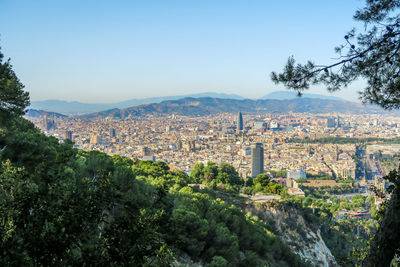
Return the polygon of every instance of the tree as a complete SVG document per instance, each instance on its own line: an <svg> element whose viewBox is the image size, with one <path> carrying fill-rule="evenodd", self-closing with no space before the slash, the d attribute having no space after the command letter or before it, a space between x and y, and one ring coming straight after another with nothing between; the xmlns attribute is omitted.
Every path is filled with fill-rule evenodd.
<svg viewBox="0 0 400 267"><path fill-rule="evenodd" d="M25 114L25 110L30 104L28 92L23 91L24 86L19 80L13 70L9 60L3 62L4 55L0 52L0 125L4 125L11 117L16 117Z"/></svg>
<svg viewBox="0 0 400 267"><path fill-rule="evenodd" d="M399 172L393 171L387 177L389 181L393 183L389 189L389 193L391 193L391 197L384 207L384 216L380 223L380 226L372 241L368 255L363 262L363 266L371 267L376 266L389 266L395 254L399 252L400 240L400 177Z"/></svg>
<svg viewBox="0 0 400 267"><path fill-rule="evenodd" d="M193 170L191 171L190 176L194 179L196 183L200 183L204 177L204 164L200 162L198 163L196 163Z"/></svg>
<svg viewBox="0 0 400 267"><path fill-rule="evenodd" d="M340 58L334 63L329 65L317 65L309 60L306 64L296 64L294 58L290 57L282 73L272 72L271 77L275 83L282 83L289 89L296 90L300 97L303 90L308 89L311 84L326 84L328 91L335 91L345 87L356 79L361 78L366 80L367 84L360 96L363 102L376 104L386 109L400 109L400 11L400 0L366 0L366 6L354 15L355 20L364 22L364 32L358 33L353 29L344 36L345 43L335 49ZM363 262L363 266L389 266L400 245L400 203L399 199L400 191L399 184L400 178L399 173L392 173L388 178L394 183L392 194L379 228L371 244L370 250Z"/></svg>
<svg viewBox="0 0 400 267"><path fill-rule="evenodd" d="M262 187L266 187L269 183L270 182L270 178L265 174L259 174L255 179L255 184L261 184Z"/></svg>
<svg viewBox="0 0 400 267"><path fill-rule="evenodd" d="M345 43L334 50L340 55L338 61L329 65L317 65L313 62L309 61L305 64L296 64L294 58L290 57L282 73L278 74L272 71L271 77L274 82L284 84L287 88L296 90L300 96L302 91L309 88L311 84L326 84L328 91L335 91L345 87L358 78L364 78L367 82L367 86L361 94L361 99L365 102L378 104L386 109L400 108L400 55L399 51L400 47L400 16L399 14L400 0L367 0L365 8L356 12L354 16L355 20L363 22L365 26L365 32L358 33L353 29L344 36Z"/></svg>
<svg viewBox="0 0 400 267"><path fill-rule="evenodd" d="M216 179L216 178L218 174L218 169L217 165L213 162L209 161L208 163L207 161L207 165L204 169L204 178L209 181Z"/></svg>
<svg viewBox="0 0 400 267"><path fill-rule="evenodd" d="M221 163L218 167L218 173L217 178L218 178L220 182L227 184L234 185L238 185L242 184L242 181L239 175L233 166L232 166L227 163Z"/></svg>

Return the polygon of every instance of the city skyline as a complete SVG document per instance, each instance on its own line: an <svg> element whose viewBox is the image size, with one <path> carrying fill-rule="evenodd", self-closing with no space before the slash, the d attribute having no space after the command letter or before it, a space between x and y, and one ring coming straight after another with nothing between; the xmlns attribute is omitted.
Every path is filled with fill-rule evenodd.
<svg viewBox="0 0 400 267"><path fill-rule="evenodd" d="M293 55L301 62L310 59L319 62L331 62L335 56L334 47L343 43L343 37L350 25L358 26L351 18L355 11L364 4L359 1L338 1L331 3L316 1L275 3L234 1L202 2L162 1L130 2L124 1L113 4L102 1L56 1L2 1L1 6L3 13L0 19L1 49L6 58L10 57L15 70L31 95L31 101L54 99L92 103L109 103L136 98L214 92L240 95L246 98L258 98L271 92L285 89L270 82L270 72L281 70L289 56ZM362 89L363 82L357 82L351 86L334 95L357 102L357 91ZM308 93L330 94L322 87L309 89Z"/></svg>

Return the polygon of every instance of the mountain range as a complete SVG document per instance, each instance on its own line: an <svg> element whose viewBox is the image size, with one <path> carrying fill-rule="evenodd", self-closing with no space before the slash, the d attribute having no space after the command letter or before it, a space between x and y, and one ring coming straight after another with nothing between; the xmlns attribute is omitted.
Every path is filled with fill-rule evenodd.
<svg viewBox="0 0 400 267"><path fill-rule="evenodd" d="M182 95L136 99L132 99L115 103L86 103L75 101L70 102L61 100L32 101L30 108L32 109L48 111L67 114L70 115L77 115L98 112L115 108L122 109L145 104L159 103L163 101L172 100L176 100L188 97L192 97L196 98L205 97L242 100L246 98L236 94L229 94L210 92L205 93ZM297 93L292 91L277 91L267 94L259 99L271 99L284 100L297 99ZM301 97L306 98L312 98L336 100L344 101L342 99L337 97L318 94L310 94L306 93Z"/></svg>
<svg viewBox="0 0 400 267"><path fill-rule="evenodd" d="M42 117L46 116L50 118L50 117L61 118L65 118L69 116L62 114L54 112L44 111L45 110L28 109L25 115L27 117Z"/></svg>
<svg viewBox="0 0 400 267"><path fill-rule="evenodd" d="M85 118L103 117L124 118L148 115L173 114L191 116L201 116L226 112L236 112L240 111L248 113L285 113L289 112L300 113L330 113L334 112L343 113L375 113L383 111L379 107L373 106L366 106L353 102L312 98L299 98L288 100L262 99L257 100L245 99L226 99L206 97L198 98L187 97L182 99L164 101L160 103L156 103L141 105L123 109L112 109L100 112L93 113L79 116Z"/></svg>
<svg viewBox="0 0 400 267"><path fill-rule="evenodd" d="M29 109L50 111L72 115L74 115L97 112L117 108L121 109L145 104L155 103L159 103L163 101L170 100L174 100L183 98L188 97L211 97L215 98L236 99L243 99L245 98L235 94L229 94L210 92L203 93L186 95L171 96L137 99L133 99L115 103L84 103L76 101L68 102L70 101L56 100L32 101Z"/></svg>

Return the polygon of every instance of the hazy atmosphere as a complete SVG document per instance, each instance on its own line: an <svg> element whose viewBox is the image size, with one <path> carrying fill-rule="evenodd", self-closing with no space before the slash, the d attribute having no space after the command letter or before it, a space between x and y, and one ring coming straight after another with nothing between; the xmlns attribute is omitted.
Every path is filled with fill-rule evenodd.
<svg viewBox="0 0 400 267"><path fill-rule="evenodd" d="M29 93L32 101L52 99L98 103L116 102L134 98L191 94L207 92L232 93L248 98L259 98L273 91L284 90L283 86L273 84L270 79L270 71L281 71L289 56L294 55L299 62L310 59L318 63L330 63L335 56L334 47L344 42L343 36L355 23L352 19L354 12L364 5L363 1L252 1L46 1L21 1L1 0L0 30L1 36L0 45L6 58L10 57L15 70ZM357 102L361 82L355 82L351 87L333 95ZM323 86L312 88L309 93L329 94Z"/></svg>
<svg viewBox="0 0 400 267"><path fill-rule="evenodd" d="M166 0L121 1L77 0L0 0L0 266L78 266L311 267L381 267L400 266L400 0L308 0L304 1Z"/></svg>

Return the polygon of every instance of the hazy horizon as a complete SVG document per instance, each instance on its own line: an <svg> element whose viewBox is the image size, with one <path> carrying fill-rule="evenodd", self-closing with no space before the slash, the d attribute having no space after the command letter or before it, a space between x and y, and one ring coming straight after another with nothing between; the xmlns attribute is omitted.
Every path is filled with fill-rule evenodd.
<svg viewBox="0 0 400 267"><path fill-rule="evenodd" d="M29 93L33 102L52 99L90 103L114 103L126 100L213 92L238 95L252 99L259 98L271 92L285 89L272 83L270 76L271 71L281 71L288 57L292 55L300 62L310 59L318 63L330 63L335 56L334 47L343 43L343 36L355 23L352 19L355 10L364 5L362 1L337 1L330 3L314 0L305 2L291 1L268 3L264 1L161 1L151 1L141 2L119 1L118 4L105 1L18 1L4 0L0 5L3 11L0 20L1 52L11 60L14 70ZM359 102L356 91L362 89L362 82L357 82L347 88L333 94L328 93L323 87L315 87L305 92L342 97L347 100Z"/></svg>
<svg viewBox="0 0 400 267"><path fill-rule="evenodd" d="M252 98L248 98L242 95L231 93L232 94L221 92L198 92L192 94L174 95L167 95L152 97L148 97L134 98L124 99L120 101L100 102L87 102L75 100L54 99L32 100L30 100L34 102L57 101L64 101L70 103L74 102L78 102L86 104L115 104L126 101L133 100L143 100L153 98L157 98L180 97L190 97L191 95L214 94L224 94L227 96L231 95L234 96L242 97L243 99L247 99L256 100L261 99L267 95L271 93L288 92L290 92L294 94L298 94L294 91L290 90L276 90L278 91L273 91L259 97ZM307 91L300 97L307 98L308 93L309 94L314 95L313 99L314 98L318 98L316 96L321 95L329 97L336 97L339 99L347 100L340 97L340 96L327 93L328 94L311 93ZM276 98L271 98L274 99Z"/></svg>

